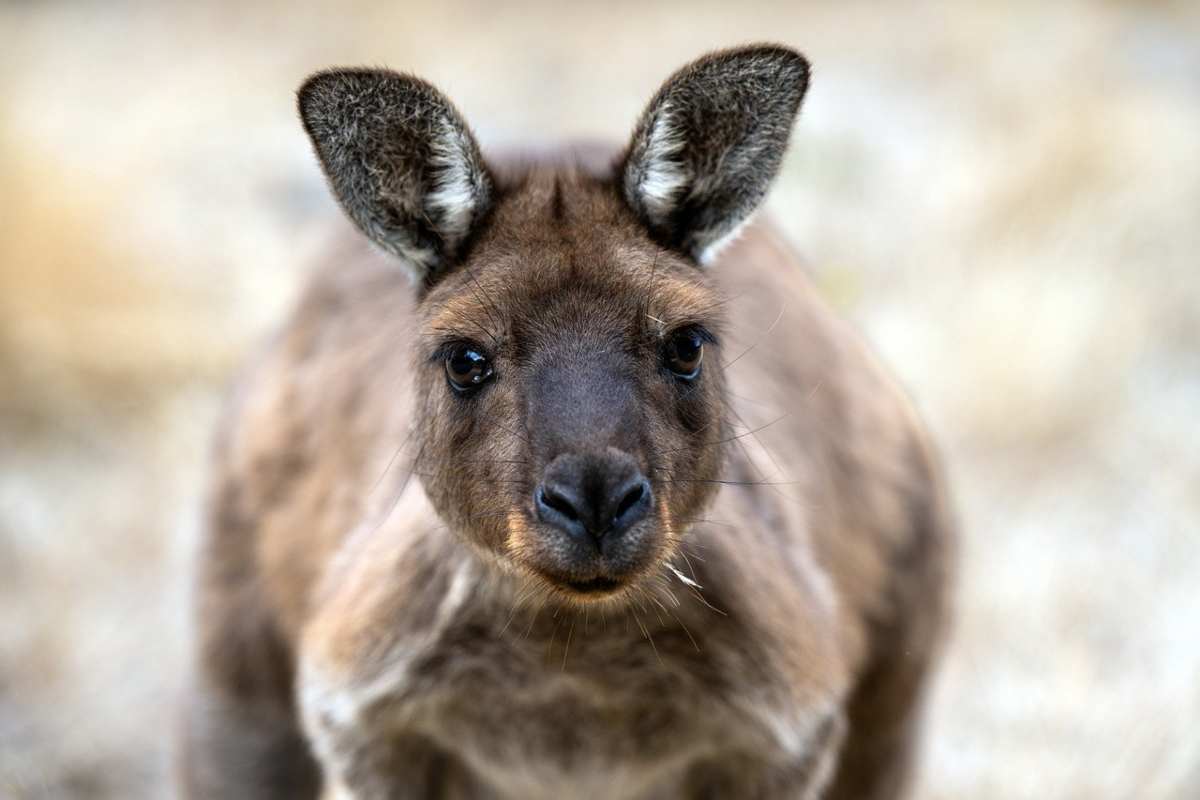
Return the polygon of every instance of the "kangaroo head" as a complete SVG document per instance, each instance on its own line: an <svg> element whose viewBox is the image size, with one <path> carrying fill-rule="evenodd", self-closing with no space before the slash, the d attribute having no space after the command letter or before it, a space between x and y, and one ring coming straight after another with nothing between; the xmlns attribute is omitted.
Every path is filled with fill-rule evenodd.
<svg viewBox="0 0 1200 800"><path fill-rule="evenodd" d="M701 59L671 76L647 107L623 156L600 170L575 163L514 168L486 162L461 115L438 91L419 79L382 70L333 70L310 77L299 92L300 113L334 193L355 225L415 278L421 334L403 345L414 349L416 471L438 512L455 532L500 564L573 599L617 597L664 566L691 522L701 515L717 488L725 433L724 375L721 366L722 300L703 266L755 209L776 173L807 83L807 62L786 48L763 46L721 52Z"/></svg>

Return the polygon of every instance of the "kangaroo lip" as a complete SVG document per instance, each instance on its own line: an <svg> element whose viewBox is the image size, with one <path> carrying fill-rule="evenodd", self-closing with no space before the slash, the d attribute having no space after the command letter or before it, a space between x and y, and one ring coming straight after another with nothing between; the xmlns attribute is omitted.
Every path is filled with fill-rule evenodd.
<svg viewBox="0 0 1200 800"><path fill-rule="evenodd" d="M587 578L575 579L540 568L536 570L541 577L554 584L575 594L588 595L599 595L613 592L625 586L628 581L605 576L598 576Z"/></svg>
<svg viewBox="0 0 1200 800"><path fill-rule="evenodd" d="M599 577L581 581L568 581L564 584L574 591L583 594L594 594L610 592L615 590L624 585L624 581L603 577Z"/></svg>

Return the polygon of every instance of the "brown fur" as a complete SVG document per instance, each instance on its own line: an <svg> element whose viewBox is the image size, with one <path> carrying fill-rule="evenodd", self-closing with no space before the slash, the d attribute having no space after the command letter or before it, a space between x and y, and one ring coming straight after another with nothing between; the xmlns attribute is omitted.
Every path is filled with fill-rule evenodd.
<svg viewBox="0 0 1200 800"><path fill-rule="evenodd" d="M418 299L394 264L353 244L332 255L286 328L255 366L230 408L222 435L199 589L197 680L186 728L183 782L193 797L313 797L322 786L350 797L899 797L912 761L921 691L943 624L951 526L938 469L909 406L850 331L819 300L789 250L767 226L753 225L705 272L695 266L697 234L667 241L648 228L612 171L543 159L535 164L489 166L487 210L460 262L443 266ZM580 370L609 358L624 365L640 403L633 449L654 487L655 510L639 528L641 547L621 589L601 597L574 594L544 572L559 555L527 508L541 466L537 419L525 412L541 363L568 347ZM493 349L497 378L476 401L454 398L432 353L447 336ZM665 331L700 321L718 335L706 352L702 380L682 390L657 372L656 344ZM770 425L741 419L737 397L771 410Z"/></svg>

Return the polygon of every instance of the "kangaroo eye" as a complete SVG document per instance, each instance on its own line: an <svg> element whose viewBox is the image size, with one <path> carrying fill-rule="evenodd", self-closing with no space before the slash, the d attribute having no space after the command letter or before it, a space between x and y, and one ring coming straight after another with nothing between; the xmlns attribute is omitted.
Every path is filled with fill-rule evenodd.
<svg viewBox="0 0 1200 800"><path fill-rule="evenodd" d="M699 374L703 355L704 335L698 330L694 328L687 328L671 334L666 343L664 353L666 365L675 376L684 380L694 380Z"/></svg>
<svg viewBox="0 0 1200 800"><path fill-rule="evenodd" d="M445 360L445 367L447 378L452 388L460 394L471 392L492 377L493 370L489 359L476 347L464 344L455 346Z"/></svg>

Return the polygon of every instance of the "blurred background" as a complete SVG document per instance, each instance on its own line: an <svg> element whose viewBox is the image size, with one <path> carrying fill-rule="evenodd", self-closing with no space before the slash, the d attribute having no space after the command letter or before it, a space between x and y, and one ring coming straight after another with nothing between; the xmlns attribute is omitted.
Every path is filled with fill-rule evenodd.
<svg viewBox="0 0 1200 800"><path fill-rule="evenodd" d="M0 5L0 797L133 798L169 796L167 747L185 663L189 569L215 411L231 376L250 349L284 314L338 218L293 111L293 91L308 72L333 64L385 65L422 74L455 98L486 144L599 135L623 140L645 101L675 67L714 47L770 38L799 47L814 62L814 84L768 210L804 254L827 298L860 326L912 393L943 447L964 525L956 625L934 690L919 798L1200 798L1200 2L633 3L261 3L11 2Z"/></svg>

